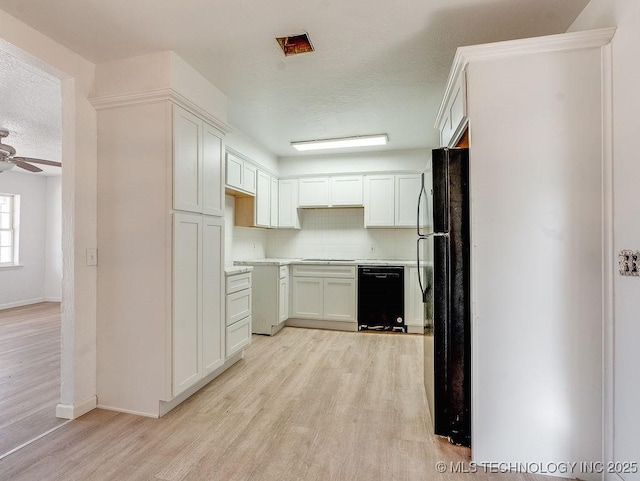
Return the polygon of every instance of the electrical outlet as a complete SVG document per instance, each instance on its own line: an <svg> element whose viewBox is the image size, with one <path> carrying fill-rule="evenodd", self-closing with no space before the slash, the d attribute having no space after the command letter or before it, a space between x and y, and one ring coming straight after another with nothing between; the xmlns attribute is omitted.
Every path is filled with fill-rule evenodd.
<svg viewBox="0 0 640 481"><path fill-rule="evenodd" d="M620 275L627 276L636 276L640 277L640 251L622 250L619 255L618 259L619 263L619 271Z"/></svg>

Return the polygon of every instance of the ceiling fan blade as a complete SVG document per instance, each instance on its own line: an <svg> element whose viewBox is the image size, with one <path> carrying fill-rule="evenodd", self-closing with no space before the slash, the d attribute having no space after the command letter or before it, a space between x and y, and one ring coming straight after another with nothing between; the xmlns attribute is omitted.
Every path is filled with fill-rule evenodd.
<svg viewBox="0 0 640 481"><path fill-rule="evenodd" d="M15 158L14 158L10 160L10 162L23 169L33 172L42 172L42 169L39 168L21 160L19 160Z"/></svg>
<svg viewBox="0 0 640 481"><path fill-rule="evenodd" d="M48 160L32 158L24 157L14 157L10 160L17 161L19 161L40 164L60 167L62 166L61 162L52 161Z"/></svg>

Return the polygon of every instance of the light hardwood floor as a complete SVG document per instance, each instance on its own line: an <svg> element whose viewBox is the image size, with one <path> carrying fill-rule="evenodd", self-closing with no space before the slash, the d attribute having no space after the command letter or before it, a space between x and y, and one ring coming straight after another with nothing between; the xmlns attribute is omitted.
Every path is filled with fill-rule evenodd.
<svg viewBox="0 0 640 481"><path fill-rule="evenodd" d="M422 340L420 336L325 331L287 327L274 337L254 336L245 358L165 417L153 419L96 410L0 461L0 480L94 480L232 481L333 480L394 480L417 481L436 479L493 480L549 480L553 478L510 474L437 474L435 462L468 461L469 451L432 436L422 381Z"/></svg>
<svg viewBox="0 0 640 481"><path fill-rule="evenodd" d="M55 418L55 409L60 397L60 304L48 302L0 311L0 456L60 424L65 421Z"/></svg>

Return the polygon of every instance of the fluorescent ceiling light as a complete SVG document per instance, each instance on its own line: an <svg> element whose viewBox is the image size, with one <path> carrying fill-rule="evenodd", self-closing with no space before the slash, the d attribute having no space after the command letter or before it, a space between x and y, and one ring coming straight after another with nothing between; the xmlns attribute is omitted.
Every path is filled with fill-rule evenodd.
<svg viewBox="0 0 640 481"><path fill-rule="evenodd" d="M379 134L381 135L358 136L354 137L331 139L291 142L292 146L299 151L305 151L331 149L339 148L360 147L375 146L386 145L388 141L388 138L386 134Z"/></svg>

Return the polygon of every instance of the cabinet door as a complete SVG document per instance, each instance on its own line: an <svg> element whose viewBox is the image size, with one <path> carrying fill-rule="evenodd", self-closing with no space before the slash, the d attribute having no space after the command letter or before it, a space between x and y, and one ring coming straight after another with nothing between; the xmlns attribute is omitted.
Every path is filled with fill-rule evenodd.
<svg viewBox="0 0 640 481"><path fill-rule="evenodd" d="M202 289L202 272L200 267L202 255L202 215L175 213L174 217L173 250L173 391L174 398L196 382L202 377L201 352L202 318L200 296Z"/></svg>
<svg viewBox="0 0 640 481"><path fill-rule="evenodd" d="M225 356L224 347L225 343L224 301L224 255L223 251L224 241L224 218L203 216L202 237L202 338L203 373L205 376L219 367L224 363Z"/></svg>
<svg viewBox="0 0 640 481"><path fill-rule="evenodd" d="M320 278L298 278L294 277L292 289L292 317L299 318L322 319L323 313L323 300L324 280Z"/></svg>
<svg viewBox="0 0 640 481"><path fill-rule="evenodd" d="M324 279L324 315L323 319L337 321L356 321L356 286L355 279Z"/></svg>
<svg viewBox="0 0 640 481"><path fill-rule="evenodd" d="M365 227L393 227L395 223L395 210L394 187L395 179L393 175L375 175L365 177Z"/></svg>
<svg viewBox="0 0 640 481"><path fill-rule="evenodd" d="M329 177L323 178L311 178L299 179L299 207L329 207Z"/></svg>
<svg viewBox="0 0 640 481"><path fill-rule="evenodd" d="M363 206L363 176L343 176L341 177L331 177L331 206Z"/></svg>
<svg viewBox="0 0 640 481"><path fill-rule="evenodd" d="M234 154L226 153L226 185L232 188L239 189L243 189L243 184L244 162L239 158L233 155Z"/></svg>
<svg viewBox="0 0 640 481"><path fill-rule="evenodd" d="M254 166L244 161L243 166L243 170L242 189L252 194L256 194L257 184L257 168Z"/></svg>
<svg viewBox="0 0 640 481"><path fill-rule="evenodd" d="M223 162L224 148L220 132L209 124L203 122L202 140L203 176L203 205L202 210L203 214L217 216L224 216L224 188L223 184L224 174L224 166Z"/></svg>
<svg viewBox="0 0 640 481"><path fill-rule="evenodd" d="M286 321L289 317L289 282L288 278L284 278L279 280L279 291L278 314L278 319L279 323Z"/></svg>
<svg viewBox="0 0 640 481"><path fill-rule="evenodd" d="M417 205L421 187L421 178L420 174L410 174L406 175L395 175L395 223L396 227L408 227L417 228Z"/></svg>
<svg viewBox="0 0 640 481"><path fill-rule="evenodd" d="M271 179L269 175L261 171L258 171L257 178L257 185L255 203L255 225L259 227L270 227L270 219L271 209L270 205L271 197L270 193Z"/></svg>
<svg viewBox="0 0 640 481"><path fill-rule="evenodd" d="M277 179L271 177L270 200L270 226L276 229L279 225L278 214L279 208L278 204L279 200L279 184Z"/></svg>
<svg viewBox="0 0 640 481"><path fill-rule="evenodd" d="M418 276L418 270L415 266L410 268L405 268L405 273L409 272L405 277L405 321L406 325L424 327L424 306L422 296L422 292L419 285Z"/></svg>
<svg viewBox="0 0 640 481"><path fill-rule="evenodd" d="M278 226L281 228L293 228L298 229L300 228L300 224L298 212L298 183L297 179L279 180L278 197Z"/></svg>
<svg viewBox="0 0 640 481"><path fill-rule="evenodd" d="M173 208L177 210L202 213L202 188L203 184L202 171L202 121L182 108L174 106L174 117L173 142L174 146L173 181Z"/></svg>

